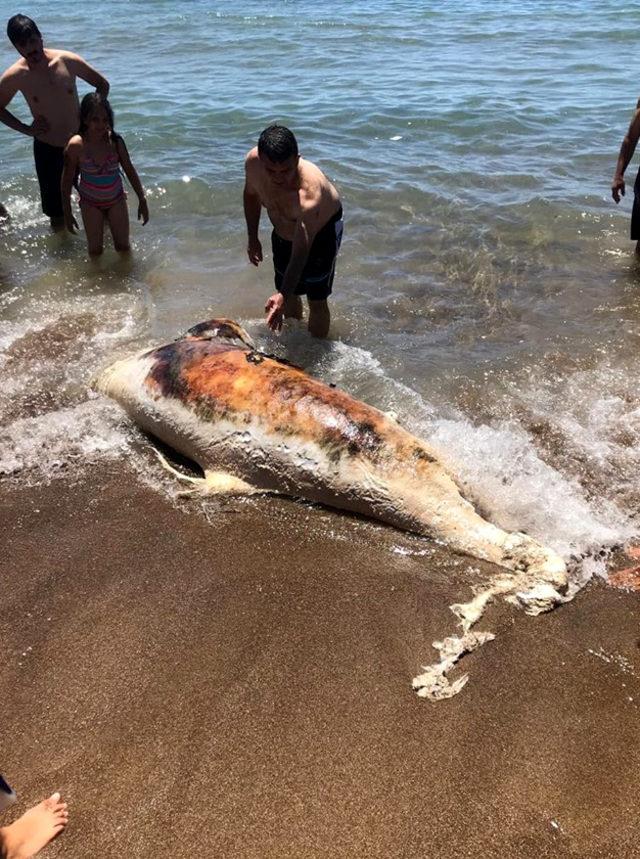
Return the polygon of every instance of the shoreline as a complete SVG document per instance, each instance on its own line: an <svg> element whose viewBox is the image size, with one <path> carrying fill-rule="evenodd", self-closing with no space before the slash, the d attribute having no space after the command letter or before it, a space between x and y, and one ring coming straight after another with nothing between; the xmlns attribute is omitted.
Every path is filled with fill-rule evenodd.
<svg viewBox="0 0 640 859"><path fill-rule="evenodd" d="M2 819L7 822L56 788L70 804L70 824L43 856L389 857L542 856L618 857L631 854L640 832L634 805L640 785L640 652L638 639L639 597L593 582L571 603L534 619L501 603L490 607L478 627L496 632L496 640L463 659L460 673L470 672L470 681L457 698L434 704L415 697L410 679L437 655L430 644L455 628L448 606L469 592L461 559L428 542L340 514L285 500L217 502L204 509L191 502L177 503L143 484L129 467L119 462L35 488L2 487L0 502L8 549L0 569L5 588L0 615L0 636L6 648L0 695L5 704L1 767L20 800Z"/></svg>

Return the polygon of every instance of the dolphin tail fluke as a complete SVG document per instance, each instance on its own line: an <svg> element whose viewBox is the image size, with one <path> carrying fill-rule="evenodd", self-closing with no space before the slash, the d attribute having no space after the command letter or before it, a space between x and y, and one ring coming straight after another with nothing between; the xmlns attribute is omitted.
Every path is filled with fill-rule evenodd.
<svg viewBox="0 0 640 859"><path fill-rule="evenodd" d="M554 551L521 532L515 532L507 535L502 546L502 557L500 565L519 573L524 572L530 581L535 584L542 582L548 583L560 591L564 591L567 586L567 571L565 561Z"/></svg>

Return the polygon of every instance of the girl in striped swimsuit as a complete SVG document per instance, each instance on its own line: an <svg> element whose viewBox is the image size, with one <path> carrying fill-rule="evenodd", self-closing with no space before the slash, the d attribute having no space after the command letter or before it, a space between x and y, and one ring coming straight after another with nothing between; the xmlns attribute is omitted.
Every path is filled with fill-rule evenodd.
<svg viewBox="0 0 640 859"><path fill-rule="evenodd" d="M80 108L80 132L70 139L65 149L63 174L61 182L65 225L72 234L79 229L71 208L71 188L75 183L80 195L79 202L90 255L95 256L102 254L105 221L109 226L115 249L124 252L129 250L129 219L125 193L120 168L122 168L139 200L138 219L147 224L149 217L148 208L141 182L130 160L123 138L113 131L113 112L106 98L98 93L90 93L83 98Z"/></svg>

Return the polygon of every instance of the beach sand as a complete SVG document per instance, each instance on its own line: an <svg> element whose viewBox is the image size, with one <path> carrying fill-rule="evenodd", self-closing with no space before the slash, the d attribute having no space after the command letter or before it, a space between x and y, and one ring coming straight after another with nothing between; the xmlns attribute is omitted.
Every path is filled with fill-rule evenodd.
<svg viewBox="0 0 640 859"><path fill-rule="evenodd" d="M430 643L455 630L448 604L469 596L469 563L426 541L320 508L276 498L208 502L172 500L124 464L96 467L36 488L3 487L0 497L5 549L1 559L0 639L3 644L1 769L19 794L19 803L3 817L5 823L57 788L69 802L71 815L67 831L41 855L72 857L493 857L632 857L638 855L640 772L640 597L593 582L572 603L534 619L504 604L491 607L477 628L496 631L497 639L463 661L471 679L459 697L436 704L417 698L410 687L412 677L437 656Z"/></svg>

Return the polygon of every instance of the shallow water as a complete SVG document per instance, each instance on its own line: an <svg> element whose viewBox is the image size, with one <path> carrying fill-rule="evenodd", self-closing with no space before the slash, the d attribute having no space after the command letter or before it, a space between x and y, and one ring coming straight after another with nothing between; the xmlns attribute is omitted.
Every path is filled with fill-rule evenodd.
<svg viewBox="0 0 640 859"><path fill-rule="evenodd" d="M111 251L95 266L85 260L83 239L51 236L40 213L29 141L1 126L0 182L13 222L0 236L0 475L36 483L100 458L125 456L136 436L116 408L87 392L90 379L112 356L179 333L209 315L238 317L258 342L385 410L396 411L404 425L433 442L479 504L498 524L527 531L568 555L621 541L637 531L640 401L637 394L640 274L628 239L629 193L619 208L611 202L609 187L621 138L637 101L629 67L619 60L632 50L634 35L614 3L446 3L430 9L396 0L356 2L325 10L307 0L279 4L214 2L113 2L96 27L95 8L84 3L60 15L58 3L35 3L29 9L51 46L78 51L110 78L117 123L149 194L151 222L132 225L133 259L123 262ZM303 155L317 162L335 182L343 197L347 225L334 289L332 341L316 344L293 325L277 340L262 326L261 308L272 287L269 255L258 272L247 264L241 199L244 156L263 127L277 119L296 130ZM7 42L0 52L3 68L15 58ZM631 21L640 4L632 2L623 17ZM27 118L18 96L11 109ZM5 20L16 10L0 2Z"/></svg>

